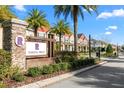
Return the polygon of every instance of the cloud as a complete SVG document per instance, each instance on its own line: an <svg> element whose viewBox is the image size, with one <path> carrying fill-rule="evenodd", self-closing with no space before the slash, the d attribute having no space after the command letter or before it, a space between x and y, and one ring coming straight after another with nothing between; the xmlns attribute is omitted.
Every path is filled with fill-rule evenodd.
<svg viewBox="0 0 124 93"><path fill-rule="evenodd" d="M113 10L113 15L116 16L120 16L124 17L124 10L122 9L118 9L120 10Z"/></svg>
<svg viewBox="0 0 124 93"><path fill-rule="evenodd" d="M106 34L104 35L111 35L113 33L109 31L108 31L104 33Z"/></svg>
<svg viewBox="0 0 124 93"><path fill-rule="evenodd" d="M118 28L118 27L114 25L113 26L109 26L104 30L117 30Z"/></svg>
<svg viewBox="0 0 124 93"><path fill-rule="evenodd" d="M124 17L124 9L117 9L119 10L114 10L111 12L103 12L97 16L97 19L106 19L112 17Z"/></svg>
<svg viewBox="0 0 124 93"><path fill-rule="evenodd" d="M25 13L26 10L24 6L25 5L15 5L14 8L20 11L24 11Z"/></svg>
<svg viewBox="0 0 124 93"><path fill-rule="evenodd" d="M108 12L103 12L97 16L97 19L106 19L113 16L112 15L112 14Z"/></svg>

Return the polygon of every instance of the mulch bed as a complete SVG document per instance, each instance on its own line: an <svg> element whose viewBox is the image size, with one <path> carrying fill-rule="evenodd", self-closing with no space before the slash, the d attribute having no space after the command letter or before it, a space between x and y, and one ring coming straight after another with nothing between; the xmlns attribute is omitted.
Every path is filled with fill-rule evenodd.
<svg viewBox="0 0 124 93"><path fill-rule="evenodd" d="M59 71L61 72L57 72L52 74L47 75L43 75L36 77L32 77L26 76L26 80L22 82L17 82L14 80L9 80L11 79L5 80L4 81L8 88L15 88L25 85L32 83L37 81L46 79L60 75L64 74L70 71Z"/></svg>

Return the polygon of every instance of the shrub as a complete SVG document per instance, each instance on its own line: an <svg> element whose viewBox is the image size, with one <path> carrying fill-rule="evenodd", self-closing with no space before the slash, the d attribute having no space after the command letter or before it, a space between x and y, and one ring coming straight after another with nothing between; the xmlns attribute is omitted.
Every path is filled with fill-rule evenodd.
<svg viewBox="0 0 124 93"><path fill-rule="evenodd" d="M7 78L11 78L13 74L18 72L18 68L16 67L12 67L11 64L11 53L4 50L0 49L0 80L6 79Z"/></svg>
<svg viewBox="0 0 124 93"><path fill-rule="evenodd" d="M7 78L9 79L10 78L14 75L13 74L20 72L20 69L18 67L14 67L13 65L13 67L5 63L1 65L0 66L0 80L3 80Z"/></svg>
<svg viewBox="0 0 124 93"><path fill-rule="evenodd" d="M54 59L56 63L61 63L62 61L63 60L59 57L57 57Z"/></svg>
<svg viewBox="0 0 124 93"><path fill-rule="evenodd" d="M111 44L108 44L106 50L106 54L107 54L111 56L113 53L113 49Z"/></svg>
<svg viewBox="0 0 124 93"><path fill-rule="evenodd" d="M42 74L49 74L53 73L53 68L50 64L49 66L43 66Z"/></svg>
<svg viewBox="0 0 124 93"><path fill-rule="evenodd" d="M60 70L67 71L69 67L69 64L68 66L69 63L60 63L59 66L60 66Z"/></svg>
<svg viewBox="0 0 124 93"><path fill-rule="evenodd" d="M14 74L16 74L21 72L21 69L17 66L11 66L8 72L10 73L8 74L11 78Z"/></svg>
<svg viewBox="0 0 124 93"><path fill-rule="evenodd" d="M68 65L68 70L72 70L73 68L71 63L73 62L69 62Z"/></svg>
<svg viewBox="0 0 124 93"><path fill-rule="evenodd" d="M65 51L60 51L62 52L58 52L54 55L56 55L55 61L56 63L67 62L71 62L76 59L75 52Z"/></svg>
<svg viewBox="0 0 124 93"><path fill-rule="evenodd" d="M112 57L113 55L113 53L106 53L105 56L108 57Z"/></svg>
<svg viewBox="0 0 124 93"><path fill-rule="evenodd" d="M78 65L76 66L80 67L84 66L84 59L79 59L78 61L77 59Z"/></svg>
<svg viewBox="0 0 124 93"><path fill-rule="evenodd" d="M0 81L0 88L6 88L6 84L4 82Z"/></svg>
<svg viewBox="0 0 124 93"><path fill-rule="evenodd" d="M91 58L90 61L91 65L94 65L96 61L94 58Z"/></svg>
<svg viewBox="0 0 124 93"><path fill-rule="evenodd" d="M77 65L75 66L80 67L84 65L84 60L83 59L79 59L78 61L77 59Z"/></svg>
<svg viewBox="0 0 124 93"><path fill-rule="evenodd" d="M16 74L15 73L12 77L12 79L18 82L21 82L25 80L26 79L24 75L20 73Z"/></svg>
<svg viewBox="0 0 124 93"><path fill-rule="evenodd" d="M79 68L79 64L78 60L76 61L70 62L71 66L72 69Z"/></svg>
<svg viewBox="0 0 124 93"><path fill-rule="evenodd" d="M56 72L60 71L60 67L59 64L53 64L51 65L53 68L53 72Z"/></svg>
<svg viewBox="0 0 124 93"><path fill-rule="evenodd" d="M0 49L0 64L2 64L6 63L10 65L11 63L11 53L4 50Z"/></svg>
<svg viewBox="0 0 124 93"><path fill-rule="evenodd" d="M96 64L95 63L95 59L93 58L86 58L84 61L84 65L87 65L85 66L90 65Z"/></svg>
<svg viewBox="0 0 124 93"><path fill-rule="evenodd" d="M37 67L32 67L34 68L29 68L28 71L28 75L34 77L38 76L42 74L42 69Z"/></svg>
<svg viewBox="0 0 124 93"><path fill-rule="evenodd" d="M74 62L71 63L72 67L73 68L77 68L77 64L75 60Z"/></svg>
<svg viewBox="0 0 124 93"><path fill-rule="evenodd" d="M7 76L8 78L8 71L10 67L10 66L3 64L5 65L0 65L0 80L2 80L6 78Z"/></svg>
<svg viewBox="0 0 124 93"><path fill-rule="evenodd" d="M95 59L91 58L92 59L87 58L85 59L80 59L69 63L69 68L72 69L79 68L83 66L91 65L95 64Z"/></svg>

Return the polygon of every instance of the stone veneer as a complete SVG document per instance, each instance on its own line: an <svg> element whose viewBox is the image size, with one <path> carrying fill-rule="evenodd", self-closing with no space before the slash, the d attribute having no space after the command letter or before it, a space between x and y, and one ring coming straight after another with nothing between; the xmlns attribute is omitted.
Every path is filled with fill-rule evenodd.
<svg viewBox="0 0 124 93"><path fill-rule="evenodd" d="M4 28L0 27L0 49L4 48L3 47L3 29Z"/></svg>
<svg viewBox="0 0 124 93"><path fill-rule="evenodd" d="M18 66L23 69L26 69L26 48L25 44L26 46L25 42L24 45L20 47L15 44L16 37L19 35L23 36L25 40L26 36L26 28L28 24L24 21L16 19L11 19L13 20L7 21L3 24L3 33L4 31L3 36L4 36L3 41L3 48L6 50L11 52L12 54L12 65L14 65Z"/></svg>

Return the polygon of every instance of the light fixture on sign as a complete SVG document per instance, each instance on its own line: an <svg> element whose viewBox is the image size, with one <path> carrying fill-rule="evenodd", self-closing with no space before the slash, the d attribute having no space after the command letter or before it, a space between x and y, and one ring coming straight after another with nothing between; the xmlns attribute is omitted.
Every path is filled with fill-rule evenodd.
<svg viewBox="0 0 124 93"><path fill-rule="evenodd" d="M25 41L23 36L19 35L16 37L16 38L15 42L17 46L21 47L22 46L23 46Z"/></svg>

